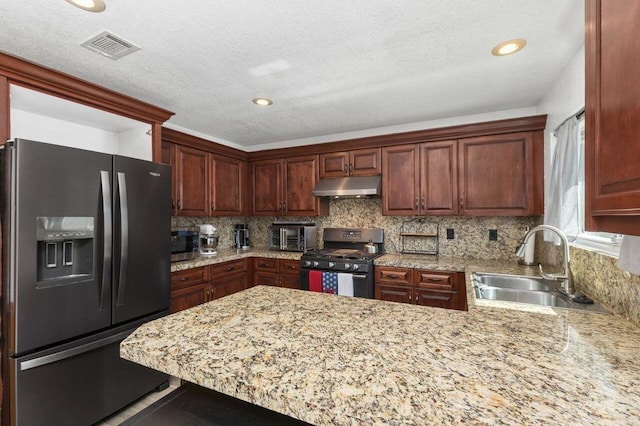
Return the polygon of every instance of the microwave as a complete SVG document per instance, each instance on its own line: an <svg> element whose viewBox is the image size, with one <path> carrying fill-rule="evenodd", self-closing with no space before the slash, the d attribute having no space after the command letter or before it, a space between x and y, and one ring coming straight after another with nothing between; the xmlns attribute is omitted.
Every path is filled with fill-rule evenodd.
<svg viewBox="0 0 640 426"><path fill-rule="evenodd" d="M192 259L199 256L199 227L178 227L171 229L171 262L175 262Z"/></svg>
<svg viewBox="0 0 640 426"><path fill-rule="evenodd" d="M305 252L316 249L317 243L317 226L312 223L303 223L275 222L268 228L269 250L291 251L298 252Z"/></svg>

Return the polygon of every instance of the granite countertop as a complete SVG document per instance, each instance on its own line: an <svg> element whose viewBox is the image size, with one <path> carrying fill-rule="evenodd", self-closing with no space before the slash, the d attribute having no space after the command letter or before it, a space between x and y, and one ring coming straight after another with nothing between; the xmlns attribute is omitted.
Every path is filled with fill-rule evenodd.
<svg viewBox="0 0 640 426"><path fill-rule="evenodd" d="M618 316L548 308L529 311L510 306L494 306L477 303L471 291L468 312L449 310L272 287L259 286L144 324L121 344L122 357L215 390L314 424L636 424L640 424L640 368L636 357L640 343L640 329ZM506 263L471 261L463 267L467 274L480 269L506 272Z"/></svg>
<svg viewBox="0 0 640 426"><path fill-rule="evenodd" d="M302 253L298 252L276 251L271 251L266 248L262 248L258 247L247 250L240 250L233 248L218 249L216 255L200 255L193 259L171 263L171 272L179 271L234 260L255 257L262 257L282 259L297 260L301 258Z"/></svg>

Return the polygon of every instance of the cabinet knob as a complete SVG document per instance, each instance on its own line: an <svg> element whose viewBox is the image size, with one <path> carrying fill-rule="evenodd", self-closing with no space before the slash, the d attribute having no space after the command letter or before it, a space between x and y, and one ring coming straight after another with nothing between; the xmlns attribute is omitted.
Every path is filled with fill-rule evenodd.
<svg viewBox="0 0 640 426"><path fill-rule="evenodd" d="M343 171L344 173L348 173L348 167L347 163L344 163L343 166Z"/></svg>
<svg viewBox="0 0 640 426"><path fill-rule="evenodd" d="M176 201L173 199L172 198L171 205L171 209L175 209L176 207Z"/></svg>
<svg viewBox="0 0 640 426"><path fill-rule="evenodd" d="M424 197L422 200L421 198L421 208L424 210L427 208L425 207L426 205Z"/></svg>
<svg viewBox="0 0 640 426"><path fill-rule="evenodd" d="M464 197L461 197L460 200L460 209L463 210L464 210Z"/></svg>
<svg viewBox="0 0 640 426"><path fill-rule="evenodd" d="M181 201L179 198L177 201L177 207L180 211L181 207Z"/></svg>
<svg viewBox="0 0 640 426"><path fill-rule="evenodd" d="M418 210L419 208L419 199L417 198L415 198L415 210Z"/></svg>
<svg viewBox="0 0 640 426"><path fill-rule="evenodd" d="M353 163L350 163L349 166L349 171L350 175L352 173L354 168Z"/></svg>

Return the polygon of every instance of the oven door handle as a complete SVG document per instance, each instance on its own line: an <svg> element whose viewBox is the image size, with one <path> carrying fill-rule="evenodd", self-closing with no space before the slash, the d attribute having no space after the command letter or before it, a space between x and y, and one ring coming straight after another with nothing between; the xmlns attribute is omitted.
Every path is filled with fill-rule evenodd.
<svg viewBox="0 0 640 426"><path fill-rule="evenodd" d="M366 279L367 277L367 275L361 274L352 274L352 277L355 279Z"/></svg>

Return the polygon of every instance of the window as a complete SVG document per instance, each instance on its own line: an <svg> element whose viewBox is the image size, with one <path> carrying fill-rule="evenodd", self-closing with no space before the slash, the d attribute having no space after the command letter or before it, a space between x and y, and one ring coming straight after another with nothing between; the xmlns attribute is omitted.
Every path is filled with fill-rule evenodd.
<svg viewBox="0 0 640 426"><path fill-rule="evenodd" d="M622 234L615 234L603 232L589 232L585 230L585 172L584 168L585 142L585 121L583 115L577 126L579 147L579 158L575 159L579 162L580 167L579 178L579 232L576 238L572 243L572 245L590 250L618 257L619 253L620 242L622 238Z"/></svg>

